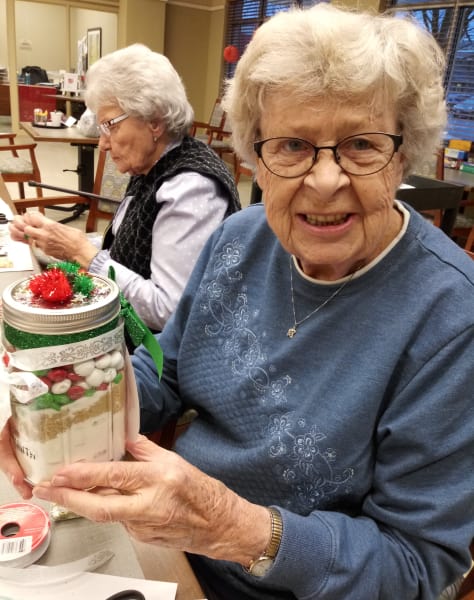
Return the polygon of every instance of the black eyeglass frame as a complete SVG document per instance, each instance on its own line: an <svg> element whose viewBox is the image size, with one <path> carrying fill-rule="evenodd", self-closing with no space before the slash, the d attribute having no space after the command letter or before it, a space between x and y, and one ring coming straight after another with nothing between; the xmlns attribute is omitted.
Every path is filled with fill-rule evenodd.
<svg viewBox="0 0 474 600"><path fill-rule="evenodd" d="M399 149L403 142L403 135L377 131L378 132L365 132L354 135L348 136L339 141L336 145L330 146L317 146L306 140L299 138L280 136L257 141L253 145L254 150L265 166L270 172L279 177L287 179L292 179L304 176L311 171L318 158L319 150L330 149L333 153L335 161L341 168L345 172L351 175L358 176L366 176L374 174L384 169L391 161L394 155ZM337 153L337 148L344 142L352 138L373 134L384 135L390 138L393 143L393 152L385 165L369 173L353 173L340 165L340 158ZM272 171L265 162L262 156L262 147L266 142L278 139L293 140L303 142L313 148L314 152L313 162L307 170L298 175L281 175Z"/></svg>

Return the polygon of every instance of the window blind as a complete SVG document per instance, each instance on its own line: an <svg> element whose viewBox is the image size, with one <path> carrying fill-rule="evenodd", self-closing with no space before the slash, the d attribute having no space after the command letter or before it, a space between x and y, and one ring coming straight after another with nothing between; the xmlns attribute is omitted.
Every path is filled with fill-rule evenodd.
<svg viewBox="0 0 474 600"><path fill-rule="evenodd" d="M449 139L462 139L474 141L474 2L470 1L448 0L426 0L422 2L413 0L393 0L391 5L396 13L410 12L427 30L431 32L446 54L447 66L445 81L446 98L448 109L448 124L444 135L446 143Z"/></svg>

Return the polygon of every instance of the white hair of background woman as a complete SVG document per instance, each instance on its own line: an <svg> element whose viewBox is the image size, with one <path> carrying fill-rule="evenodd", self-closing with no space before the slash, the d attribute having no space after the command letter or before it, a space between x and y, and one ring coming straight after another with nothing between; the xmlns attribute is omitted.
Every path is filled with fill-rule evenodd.
<svg viewBox="0 0 474 600"><path fill-rule="evenodd" d="M142 44L134 44L104 56L91 66L87 73L85 99L86 105L95 113L100 107L117 104L123 112L150 122L156 119L161 120L172 138L179 140L188 132L194 118L193 110L187 98L183 82L169 60L161 54L154 52Z"/></svg>

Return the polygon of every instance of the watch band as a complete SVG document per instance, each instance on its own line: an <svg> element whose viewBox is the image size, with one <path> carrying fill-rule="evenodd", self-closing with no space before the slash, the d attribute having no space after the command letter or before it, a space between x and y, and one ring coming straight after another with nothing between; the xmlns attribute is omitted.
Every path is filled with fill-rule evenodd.
<svg viewBox="0 0 474 600"><path fill-rule="evenodd" d="M263 555L274 560L278 552L280 546L282 535L283 529L282 518L280 512L271 506L269 509L271 517L271 538L268 546Z"/></svg>
<svg viewBox="0 0 474 600"><path fill-rule="evenodd" d="M268 507L271 519L271 537L268 545L263 554L257 558L251 561L246 571L253 575L254 567L265 561L271 564L277 555L280 546L283 530L283 526L281 514L278 510L272 507Z"/></svg>

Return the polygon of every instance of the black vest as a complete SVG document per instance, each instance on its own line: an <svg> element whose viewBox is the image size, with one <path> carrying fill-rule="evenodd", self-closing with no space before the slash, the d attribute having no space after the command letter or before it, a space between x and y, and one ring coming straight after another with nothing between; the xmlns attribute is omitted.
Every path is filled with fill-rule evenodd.
<svg viewBox="0 0 474 600"><path fill-rule="evenodd" d="M132 176L124 197L133 195L120 226L114 238L110 228L104 237L103 247L110 249L111 258L149 280L151 272L152 230L157 215L162 205L156 201L156 193L164 181L182 172L189 171L196 172L213 179L217 182L222 194L227 197L228 205L225 217L241 209L237 189L231 174L225 164L209 146L191 137L185 137L180 145L164 155L146 175Z"/></svg>

